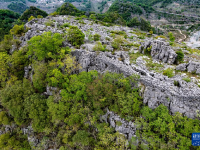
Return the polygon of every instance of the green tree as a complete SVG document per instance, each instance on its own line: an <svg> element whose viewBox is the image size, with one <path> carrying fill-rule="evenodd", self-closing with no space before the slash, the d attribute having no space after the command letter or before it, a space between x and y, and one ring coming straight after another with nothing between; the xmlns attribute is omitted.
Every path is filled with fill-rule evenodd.
<svg viewBox="0 0 200 150"><path fill-rule="evenodd" d="M65 54L69 53L69 49L67 48L62 48L62 43L64 40L61 34L57 33L54 34L50 32L46 32L41 35L32 37L28 43L28 48L27 57L30 56L32 56L33 60L37 60L40 61L44 60L46 61L54 59L56 59L56 60L61 58L61 56L66 56L64 55L60 55L62 54L60 53Z"/></svg>
<svg viewBox="0 0 200 150"><path fill-rule="evenodd" d="M25 136L14 134L7 133L5 134L1 134L0 137L0 149L4 150L17 149L22 149L31 150L30 146L27 139L26 140Z"/></svg>
<svg viewBox="0 0 200 150"><path fill-rule="evenodd" d="M99 41L101 36L98 34L94 34L93 38L94 36L94 41Z"/></svg>
<svg viewBox="0 0 200 150"><path fill-rule="evenodd" d="M4 52L9 53L9 52L12 47L12 41L13 39L11 35L6 35L5 34L4 39L5 40L1 41L0 46L0 52Z"/></svg>
<svg viewBox="0 0 200 150"><path fill-rule="evenodd" d="M90 142L89 133L83 130L78 130L78 132L73 136L72 140L74 144L75 145L81 148L85 147L83 146L88 146Z"/></svg>
<svg viewBox="0 0 200 150"><path fill-rule="evenodd" d="M95 14L91 14L89 17L90 19L95 20L96 20L96 15Z"/></svg>
<svg viewBox="0 0 200 150"><path fill-rule="evenodd" d="M4 107L5 108L9 110L9 114L10 114L14 117L14 121L19 125L23 125L21 124L27 123L28 119L28 111L26 110L25 103L24 103L26 98L30 96L33 92L31 85L28 80L24 79L23 84L21 81L17 81L12 85L8 86L8 84L1 92L1 102Z"/></svg>
<svg viewBox="0 0 200 150"><path fill-rule="evenodd" d="M9 60L9 61L11 65L11 67L9 69L11 73L19 79L22 80L24 77L24 67L28 65L28 60L26 56L24 51L23 50L19 50L14 52Z"/></svg>
<svg viewBox="0 0 200 150"><path fill-rule="evenodd" d="M22 25L15 25L10 31L10 32L12 35L21 36L24 31L24 26Z"/></svg>
<svg viewBox="0 0 200 150"><path fill-rule="evenodd" d="M85 36L83 32L79 29L78 28L77 26L70 26L68 31L67 34L67 40L73 45L77 47L80 47L84 42L84 40Z"/></svg>
<svg viewBox="0 0 200 150"><path fill-rule="evenodd" d="M181 51L176 51L177 56L176 61L178 62L182 62L184 58L184 53L180 50Z"/></svg>
<svg viewBox="0 0 200 150"><path fill-rule="evenodd" d="M8 63L9 55L3 52L0 52L0 79L1 87L5 87L6 83L7 79L8 81L9 75L9 68Z"/></svg>
<svg viewBox="0 0 200 150"><path fill-rule="evenodd" d="M172 32L169 32L168 34L171 42L174 42L175 40L175 38Z"/></svg>
<svg viewBox="0 0 200 150"><path fill-rule="evenodd" d="M94 51L105 51L105 48L100 41L97 41L94 47L93 48Z"/></svg>
<svg viewBox="0 0 200 150"><path fill-rule="evenodd" d="M34 94L30 96L25 99L25 104L26 108L25 108L28 112L30 119L32 119L32 126L34 130L34 131L39 132L44 132L46 127L47 129L50 125L50 116L47 111L48 109L46 102L46 99L42 96L40 94L34 93Z"/></svg>
<svg viewBox="0 0 200 150"><path fill-rule="evenodd" d="M151 31L152 28L150 22L149 22L143 18L141 18L140 29L144 31Z"/></svg>
<svg viewBox="0 0 200 150"><path fill-rule="evenodd" d="M138 21L137 17L132 18L127 24L130 28L131 27L139 26L140 24L139 19Z"/></svg>
<svg viewBox="0 0 200 150"><path fill-rule="evenodd" d="M0 114L0 124L7 125L11 124L10 123L10 119L7 114L6 111L1 111Z"/></svg>
<svg viewBox="0 0 200 150"><path fill-rule="evenodd" d="M32 80L34 88L35 88L40 92L44 92L46 89L46 77L48 70L48 69L45 63L37 62L34 64L33 63L34 73L33 78Z"/></svg>

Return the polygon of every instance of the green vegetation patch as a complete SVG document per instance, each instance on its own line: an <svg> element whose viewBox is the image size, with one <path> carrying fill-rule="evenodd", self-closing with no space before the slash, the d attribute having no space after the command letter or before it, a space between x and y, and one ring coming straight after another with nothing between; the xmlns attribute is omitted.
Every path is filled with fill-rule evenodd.
<svg viewBox="0 0 200 150"><path fill-rule="evenodd" d="M0 41L2 41L4 37L4 35L9 34L10 29L12 28L14 24L20 16L20 15L9 10L6 10L0 9L0 23L1 21L0 26Z"/></svg>
<svg viewBox="0 0 200 150"><path fill-rule="evenodd" d="M167 69L163 71L163 75L168 76L170 78L174 76L174 72L173 74L174 70L171 68L167 68Z"/></svg>

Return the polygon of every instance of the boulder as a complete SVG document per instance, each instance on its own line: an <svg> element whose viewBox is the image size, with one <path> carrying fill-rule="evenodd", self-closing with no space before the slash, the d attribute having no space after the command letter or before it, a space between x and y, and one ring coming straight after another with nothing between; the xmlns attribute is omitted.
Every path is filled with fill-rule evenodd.
<svg viewBox="0 0 200 150"><path fill-rule="evenodd" d="M144 53L147 48L151 48L151 55L153 59L156 59L161 61L165 63L172 64L175 62L177 55L173 49L169 46L169 43L159 40L148 40L150 41L146 41L140 44L142 45L139 47L139 51L144 54Z"/></svg>
<svg viewBox="0 0 200 150"><path fill-rule="evenodd" d="M182 64L178 64L180 65L176 66L176 70L185 71L187 70L188 63L184 63Z"/></svg>

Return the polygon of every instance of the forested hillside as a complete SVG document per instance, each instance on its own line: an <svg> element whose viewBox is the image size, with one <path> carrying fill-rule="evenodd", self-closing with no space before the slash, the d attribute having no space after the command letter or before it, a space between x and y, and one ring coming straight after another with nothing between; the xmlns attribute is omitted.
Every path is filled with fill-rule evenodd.
<svg viewBox="0 0 200 150"><path fill-rule="evenodd" d="M4 35L9 34L10 29L13 27L14 23L20 16L20 15L11 11L7 10L0 10L0 42L4 37Z"/></svg>
<svg viewBox="0 0 200 150"><path fill-rule="evenodd" d="M128 1L124 4L118 1L116 6L111 6L109 11L103 14L78 10L75 6L68 2L49 15L45 12L35 7L29 7L22 15L6 10L0 10L1 24L4 37L0 43L0 150L49 150L53 149L66 150L114 150L163 149L198 150L199 146L193 146L191 139L191 133L200 132L200 54L199 49L193 49L176 39L171 31L166 36L156 34L155 30L145 18L145 6L149 11L153 2L151 0L147 5L133 4ZM128 14L133 11L133 14Z"/></svg>

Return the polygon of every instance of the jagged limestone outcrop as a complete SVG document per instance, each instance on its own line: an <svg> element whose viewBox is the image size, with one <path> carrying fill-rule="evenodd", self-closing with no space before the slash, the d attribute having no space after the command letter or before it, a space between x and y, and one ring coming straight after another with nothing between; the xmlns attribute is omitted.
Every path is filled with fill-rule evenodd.
<svg viewBox="0 0 200 150"><path fill-rule="evenodd" d="M172 64L175 62L177 55L173 49L168 45L170 44L161 40L148 40L150 41L142 42L140 48L139 46L139 51L144 54L146 49L149 48L150 48L151 52L151 55L153 59L160 60L165 63Z"/></svg>
<svg viewBox="0 0 200 150"><path fill-rule="evenodd" d="M185 63L181 64L176 67L176 70L185 71L192 73L200 74L200 62L196 62L190 61L189 63Z"/></svg>
<svg viewBox="0 0 200 150"><path fill-rule="evenodd" d="M111 111L107 110L107 113L105 115L101 116L100 120L103 122L103 121L110 124L114 129L115 127L115 130L125 135L128 140L131 140L132 137L136 137L136 126L133 122L129 121L129 122L121 118L118 115Z"/></svg>

